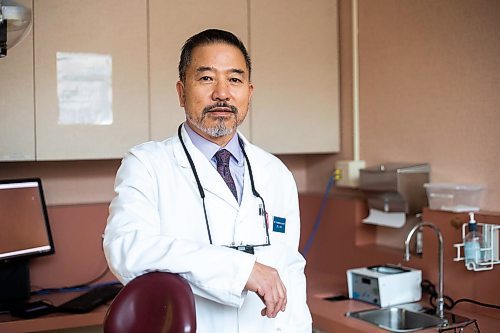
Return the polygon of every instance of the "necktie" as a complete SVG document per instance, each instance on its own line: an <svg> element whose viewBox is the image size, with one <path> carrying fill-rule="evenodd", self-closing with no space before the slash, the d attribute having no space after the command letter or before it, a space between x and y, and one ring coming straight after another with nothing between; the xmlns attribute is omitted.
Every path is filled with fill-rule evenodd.
<svg viewBox="0 0 500 333"><path fill-rule="evenodd" d="M236 188L235 184L230 172L229 163L230 158L231 154L227 149L220 150L214 155L216 159L217 163L217 170L224 180L236 199L238 200Z"/></svg>

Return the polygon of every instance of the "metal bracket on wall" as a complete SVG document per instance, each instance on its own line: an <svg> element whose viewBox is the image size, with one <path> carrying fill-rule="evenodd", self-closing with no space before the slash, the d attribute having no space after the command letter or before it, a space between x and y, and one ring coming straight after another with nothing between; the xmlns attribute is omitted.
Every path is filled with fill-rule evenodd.
<svg viewBox="0 0 500 333"><path fill-rule="evenodd" d="M478 228L481 232L483 236L483 245L480 249L480 259L481 257L480 263L472 262L465 266L469 270L477 271L492 270L495 264L500 264L499 242L500 231L500 225L477 223ZM462 254L464 251L464 242L454 245L457 251L454 261L461 261L466 259ZM462 239L465 240L468 224L464 223L462 226Z"/></svg>

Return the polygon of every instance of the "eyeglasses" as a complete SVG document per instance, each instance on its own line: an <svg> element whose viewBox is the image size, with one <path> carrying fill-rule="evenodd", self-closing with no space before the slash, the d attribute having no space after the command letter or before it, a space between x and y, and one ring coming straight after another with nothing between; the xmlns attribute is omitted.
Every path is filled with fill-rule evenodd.
<svg viewBox="0 0 500 333"><path fill-rule="evenodd" d="M269 229L267 212L265 209L265 204L263 198L257 193L256 197L260 199L262 203L259 208L259 216L263 216L264 226L266 234L266 242L262 244L256 245L232 245L226 247L240 251L251 254L255 254L255 248L258 247L270 246Z"/></svg>

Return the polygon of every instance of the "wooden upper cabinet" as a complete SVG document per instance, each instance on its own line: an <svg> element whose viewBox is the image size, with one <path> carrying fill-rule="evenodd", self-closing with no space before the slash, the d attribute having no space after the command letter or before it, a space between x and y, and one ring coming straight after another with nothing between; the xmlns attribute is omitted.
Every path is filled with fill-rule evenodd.
<svg viewBox="0 0 500 333"><path fill-rule="evenodd" d="M252 101L251 118L251 137L254 143L273 153L329 153L339 151L339 109L338 22L337 1L329 0L312 0L308 1L296 0L282 1L250 0L250 21L251 55L253 62L253 80L255 88Z"/></svg>
<svg viewBox="0 0 500 333"><path fill-rule="evenodd" d="M185 119L184 110L180 107L175 86L178 79L178 66L181 47L189 36L209 28L217 28L231 31L243 41L249 50L253 64L252 80L255 88L250 111L240 130L256 144L273 153L330 153L339 151L338 15L336 0L284 1L184 0L142 0L124 3L118 0L46 0L40 1L18 0L22 5L33 6L34 22L32 31L21 44L9 51L8 57L0 60L0 160L57 160L121 158L132 146L150 139L160 140L176 134L177 127Z"/></svg>
<svg viewBox="0 0 500 333"><path fill-rule="evenodd" d="M34 102L33 65L33 28L23 41L7 51L7 57L0 59L0 161L23 161L35 159ZM20 0L17 3L31 9L32 0Z"/></svg>
<svg viewBox="0 0 500 333"><path fill-rule="evenodd" d="M180 107L175 85L178 80L178 67L181 48L186 40L191 36L205 29L216 28L230 31L236 35L248 46L248 14L246 1L222 0L203 1L199 0L168 1L164 0L149 0L150 56L151 126L151 136L153 140L162 140L176 134L179 124L185 120L184 110ZM249 132L249 118L239 127L246 136Z"/></svg>
<svg viewBox="0 0 500 333"><path fill-rule="evenodd" d="M35 2L34 12L35 50L35 80L36 146L37 160L121 158L132 145L149 140L147 14L147 1L129 1L125 4L118 0L44 0Z"/></svg>

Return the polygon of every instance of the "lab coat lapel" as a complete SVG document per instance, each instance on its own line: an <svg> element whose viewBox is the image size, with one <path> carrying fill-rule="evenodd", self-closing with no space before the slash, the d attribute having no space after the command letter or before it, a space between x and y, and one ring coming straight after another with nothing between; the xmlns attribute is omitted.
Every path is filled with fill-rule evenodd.
<svg viewBox="0 0 500 333"><path fill-rule="evenodd" d="M277 177L269 170L269 166L272 161L271 155L259 153L260 148L253 145L247 140L243 134L239 133L240 138L243 140L245 151L252 167L253 179L255 188L261 195L265 197L266 195L264 190L269 182L273 182L273 177ZM244 187L249 188L249 195L253 197L251 186L250 177L248 176L249 172L248 167L245 162L245 177L244 179L245 183Z"/></svg>
<svg viewBox="0 0 500 333"><path fill-rule="evenodd" d="M244 184L242 194L242 198L240 206L240 213L246 213L250 212L251 208L255 206L256 207L254 204L254 197L251 188L251 183L249 175L248 166L248 162L247 164L245 160L245 167L244 178L243 180Z"/></svg>
<svg viewBox="0 0 500 333"><path fill-rule="evenodd" d="M261 154L257 156L255 149L255 146L251 145L247 139L239 132L239 136L243 141L246 153L250 162L253 174L255 189L262 195L262 190L267 181L270 176L267 172L262 172L265 170L265 166L269 161L265 155ZM252 183L250 179L248 163L245 160L245 169L244 182L243 197L241 203L241 211L245 211L248 209L256 209L254 206L260 202L260 200L255 201L255 198L252 191Z"/></svg>
<svg viewBox="0 0 500 333"><path fill-rule="evenodd" d="M270 161L266 154L259 154L257 147L252 145L240 132L239 136L243 141L246 153L250 162L253 174L255 188L260 193L259 189L264 187L269 180L268 179L274 177L266 171L266 166ZM249 177L246 176L249 172L247 164L245 168L245 187L250 187L250 195L254 196L251 191L251 183Z"/></svg>
<svg viewBox="0 0 500 333"><path fill-rule="evenodd" d="M182 128L181 132L183 140L190 154L197 171L200 181L204 190L213 194L229 204L234 208L238 210L239 206L237 201L220 175L210 162L192 143L186 131ZM178 144L174 147L174 154L178 164L192 181L193 185L197 187L196 181L187 158L180 142L177 137Z"/></svg>

